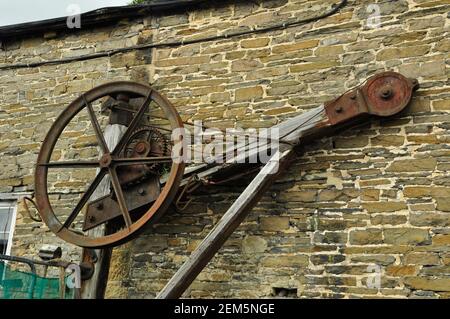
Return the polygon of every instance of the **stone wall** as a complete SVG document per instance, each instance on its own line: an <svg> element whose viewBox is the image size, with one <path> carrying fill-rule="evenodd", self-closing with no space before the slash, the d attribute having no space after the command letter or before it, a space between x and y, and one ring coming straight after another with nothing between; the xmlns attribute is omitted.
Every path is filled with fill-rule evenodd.
<svg viewBox="0 0 450 319"><path fill-rule="evenodd" d="M101 83L122 79L148 82L170 99L185 120L203 119L210 126L267 127L339 95L379 71L392 70L420 79L421 87L406 111L388 120L374 120L308 146L306 152L270 190L189 289L185 297L266 297L270 296L343 298L348 297L449 297L450 187L449 167L450 113L448 70L449 48L448 0L401 0L397 1L351 1L339 14L307 25L240 37L168 48L136 51L103 58L54 66L0 71L0 153L4 167L0 171L0 192L32 190L33 168L40 145L52 122L68 103L81 93ZM7 44L0 62L6 64L71 56L142 43L197 38L314 15L324 11L332 1L273 0L269 1L224 1L220 4L191 11L133 21L120 21L117 25L68 35L47 34L45 38L29 38ZM107 297L151 298L160 290L238 195L248 181L242 180L237 184L200 189L188 209L180 213L170 210L161 222L132 242L115 249ZM14 252L20 255L33 254L42 242L60 242L41 224L33 222L19 211L14 242ZM366 9L375 3L381 14L381 27L367 26L374 18ZM60 194L61 205L70 206L71 194ZM81 153L85 136L74 136ZM380 288L373 287L374 275L380 273ZM64 245L66 252L76 254L73 246ZM76 182L76 177L69 175L69 182Z"/></svg>

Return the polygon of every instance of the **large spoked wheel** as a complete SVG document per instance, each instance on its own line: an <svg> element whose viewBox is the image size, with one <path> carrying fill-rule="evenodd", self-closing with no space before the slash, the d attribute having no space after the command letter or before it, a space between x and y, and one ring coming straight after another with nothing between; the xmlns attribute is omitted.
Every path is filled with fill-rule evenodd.
<svg viewBox="0 0 450 319"><path fill-rule="evenodd" d="M183 127L182 120L173 105L165 98L149 86L132 82L114 82L99 86L87 92L72 102L59 116L50 129L44 141L38 157L35 175L35 192L37 205L42 219L56 235L66 241L82 247L91 248L101 248L115 246L125 242L130 239L147 223L152 219L156 219L166 211L176 194L184 172L184 163L167 154L154 156L150 154L145 157L124 157L128 141L139 127L140 123L149 110L150 104L158 106L172 131ZM144 164L150 165L162 163L168 167L161 190L159 195L144 214L132 218L124 196L123 186L119 180L118 168L126 168L127 166ZM114 233L96 237L73 229L74 220L82 218L83 210L103 178L108 175L111 182L111 190L122 214L123 222L123 227L117 229ZM53 169L78 171L86 168L95 169L96 174L91 183L87 182L88 187L77 197L77 204L62 218L56 215L49 199L48 184L48 171ZM131 121L114 149L109 149L97 114L92 105L103 98L120 95L146 100L132 112L133 116ZM82 110L88 114L87 118L96 140L96 147L100 150L98 156L92 160L78 159L62 159L54 160L53 153L55 146L68 125ZM181 140L177 140L175 135L171 142L181 146ZM182 146L175 157L182 154Z"/></svg>

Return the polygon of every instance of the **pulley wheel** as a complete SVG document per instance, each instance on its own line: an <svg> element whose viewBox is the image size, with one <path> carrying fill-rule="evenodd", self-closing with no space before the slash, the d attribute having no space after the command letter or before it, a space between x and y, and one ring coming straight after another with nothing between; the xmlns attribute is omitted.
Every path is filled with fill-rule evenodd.
<svg viewBox="0 0 450 319"><path fill-rule="evenodd" d="M157 119L166 124L164 128L170 136L172 130L183 128L182 120L174 107L167 99L147 85L125 82L113 82L96 87L77 98L61 113L51 127L44 141L38 157L35 175L35 193L37 206L42 219L53 233L67 242L86 248L101 248L115 246L128 241L151 220L157 220L167 209L176 194L184 172L184 163L180 160L183 150L180 136L173 135L171 142L180 146L177 152L172 152L172 156L161 156L130 158L124 156L124 149L129 139L145 118L152 118L152 106L159 107ZM170 167L164 176L159 195L143 215L133 216L127 208L125 193L121 184L117 168L143 164L156 164L161 163ZM111 181L110 186L122 214L122 227L118 227L114 232L96 237L87 232L82 232L74 227L80 220L97 187L108 174ZM103 126L105 121L98 120L103 111L95 111L102 99L124 97L139 100L138 106L132 111L132 119L114 149L110 150L106 141ZM87 126L90 130L93 141L89 146L94 150L99 150L97 154L91 155L89 160L81 158L83 153L81 146L75 157L71 155L76 143L68 141L54 154L55 146L60 139L77 136L77 141L83 141L90 138L76 131L76 129L86 130ZM69 185L79 185L72 181L74 177L83 176L83 169L89 169L94 172L74 202L74 207L61 207L67 212L57 215L52 205L61 206L65 198L70 197L73 190ZM55 175L56 182L51 185L66 185L66 195L49 192L49 171L56 169L62 172ZM84 114L85 122L79 122L73 118L80 116ZM64 183L57 181L68 175Z"/></svg>

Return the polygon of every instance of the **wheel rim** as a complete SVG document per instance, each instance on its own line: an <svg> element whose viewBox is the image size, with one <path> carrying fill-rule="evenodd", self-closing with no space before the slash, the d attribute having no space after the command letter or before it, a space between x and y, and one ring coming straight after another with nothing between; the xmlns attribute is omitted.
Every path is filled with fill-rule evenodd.
<svg viewBox="0 0 450 319"><path fill-rule="evenodd" d="M53 210L49 197L47 187L48 167L54 148L64 129L78 113L86 107L86 102L90 103L103 97L123 93L141 97L146 97L155 102L164 112L170 123L172 130L176 128L183 128L183 123L178 113L170 102L156 91L145 85L132 82L112 82L92 89L72 102L58 117L50 129L42 145L37 162L35 176L35 182L36 202L42 219L47 225L51 231L64 240L78 246L90 248L99 248L115 246L125 242L132 238L150 221L155 221L166 211L177 192L184 170L184 163L179 161L172 161L170 173L164 186L156 200L144 215L130 225L111 234L99 237L91 237L79 234L70 229L60 222ZM176 136L172 142L179 143Z"/></svg>

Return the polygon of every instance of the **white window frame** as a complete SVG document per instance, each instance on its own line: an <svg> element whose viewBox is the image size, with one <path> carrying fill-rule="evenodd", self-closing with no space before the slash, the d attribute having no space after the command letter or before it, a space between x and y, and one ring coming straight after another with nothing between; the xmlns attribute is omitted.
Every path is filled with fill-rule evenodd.
<svg viewBox="0 0 450 319"><path fill-rule="evenodd" d="M10 255L11 253L14 234L16 224L17 212L17 208L18 204L16 196L7 197L3 196L0 196L0 207L3 208L10 208L12 216L11 217L11 222L9 226L7 243L5 255Z"/></svg>

